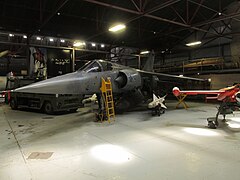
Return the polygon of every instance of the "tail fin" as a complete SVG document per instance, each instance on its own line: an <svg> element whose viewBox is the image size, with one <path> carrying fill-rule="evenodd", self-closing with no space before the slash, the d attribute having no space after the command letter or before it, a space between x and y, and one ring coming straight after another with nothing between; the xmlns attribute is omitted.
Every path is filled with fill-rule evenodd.
<svg viewBox="0 0 240 180"><path fill-rule="evenodd" d="M149 53L149 54L146 62L143 68L144 71L148 71L153 72L153 67L155 58L155 54L153 50Z"/></svg>

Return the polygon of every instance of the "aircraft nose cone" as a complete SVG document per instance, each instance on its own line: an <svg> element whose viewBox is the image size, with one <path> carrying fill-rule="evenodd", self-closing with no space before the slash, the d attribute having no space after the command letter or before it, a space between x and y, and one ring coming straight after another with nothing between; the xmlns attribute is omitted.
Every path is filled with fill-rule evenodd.
<svg viewBox="0 0 240 180"><path fill-rule="evenodd" d="M77 72L68 74L60 76L59 76L45 80L35 83L25 86L18 88L13 91L17 92L35 93L48 94L77 94L79 93L80 85L81 84L77 82L82 78L76 73Z"/></svg>
<svg viewBox="0 0 240 180"><path fill-rule="evenodd" d="M180 95L180 91L178 87L174 87L172 91L172 92L175 96L179 96Z"/></svg>

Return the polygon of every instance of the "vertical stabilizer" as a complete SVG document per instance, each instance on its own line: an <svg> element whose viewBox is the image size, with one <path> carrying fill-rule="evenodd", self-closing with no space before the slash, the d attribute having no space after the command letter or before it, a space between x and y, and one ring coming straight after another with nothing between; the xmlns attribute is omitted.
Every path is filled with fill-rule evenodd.
<svg viewBox="0 0 240 180"><path fill-rule="evenodd" d="M144 71L148 71L153 72L153 68L155 56L155 54L153 50L148 54L148 56L147 60L143 68Z"/></svg>

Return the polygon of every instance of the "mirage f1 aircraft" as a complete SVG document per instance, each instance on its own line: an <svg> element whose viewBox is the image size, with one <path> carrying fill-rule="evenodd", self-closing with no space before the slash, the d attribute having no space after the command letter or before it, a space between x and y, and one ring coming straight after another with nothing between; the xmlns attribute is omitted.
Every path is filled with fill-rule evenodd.
<svg viewBox="0 0 240 180"><path fill-rule="evenodd" d="M101 94L100 88L101 86L101 79L104 78L105 79L110 78L112 83L112 88L114 100L117 109L120 111L128 110L130 107L134 107L142 102L147 98L152 98L153 90L157 95L171 93L172 88L175 86L179 86L185 88L190 84L191 84L197 88L205 88L206 80L199 79L195 78L181 77L167 74L157 73L146 71L124 66L119 64L108 61L102 60L93 60L86 64L81 68L75 72L59 76L45 80L22 87L14 90L16 92L38 93L45 94L79 94L86 95Z"/></svg>

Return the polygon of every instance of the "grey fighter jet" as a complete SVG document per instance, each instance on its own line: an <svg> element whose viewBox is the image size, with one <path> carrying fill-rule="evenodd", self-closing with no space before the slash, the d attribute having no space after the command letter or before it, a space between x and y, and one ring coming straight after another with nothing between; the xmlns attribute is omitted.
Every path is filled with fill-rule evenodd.
<svg viewBox="0 0 240 180"><path fill-rule="evenodd" d="M101 60L95 60L88 63L81 68L75 72L59 76L45 80L29 85L13 90L16 92L39 93L44 94L74 94L91 95L95 93L100 95L101 78L111 78L113 94L115 100L116 106L119 110L123 110L128 109L132 106L134 107L145 99L152 97L153 92L158 95L169 93L171 93L172 88L176 86L183 88L206 88L206 80L198 79L196 78L182 77L166 74L150 72L145 71L117 64L109 61Z"/></svg>

